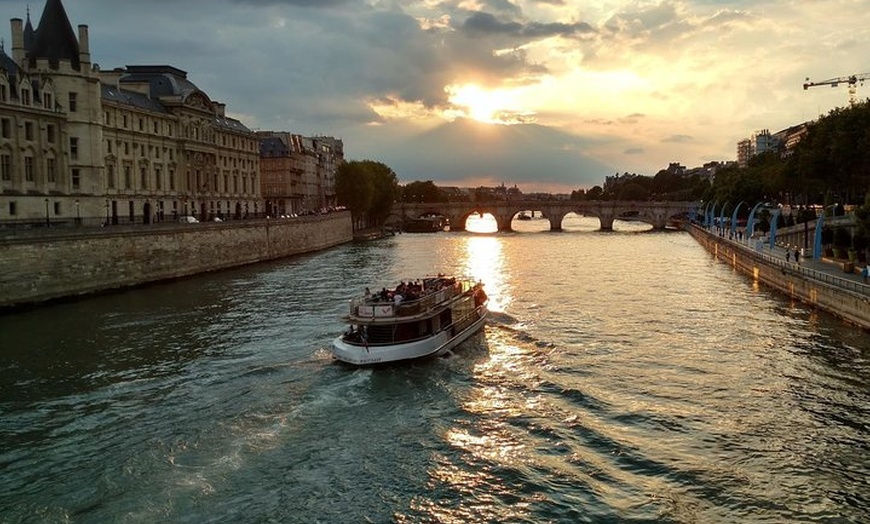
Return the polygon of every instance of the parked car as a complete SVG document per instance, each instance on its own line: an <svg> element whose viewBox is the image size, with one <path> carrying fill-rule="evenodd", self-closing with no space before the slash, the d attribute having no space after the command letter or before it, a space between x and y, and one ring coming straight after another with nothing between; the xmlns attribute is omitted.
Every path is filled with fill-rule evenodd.
<svg viewBox="0 0 870 524"><path fill-rule="evenodd" d="M188 215L183 215L185 216L180 216L178 220L179 223L198 223L199 221L196 217Z"/></svg>

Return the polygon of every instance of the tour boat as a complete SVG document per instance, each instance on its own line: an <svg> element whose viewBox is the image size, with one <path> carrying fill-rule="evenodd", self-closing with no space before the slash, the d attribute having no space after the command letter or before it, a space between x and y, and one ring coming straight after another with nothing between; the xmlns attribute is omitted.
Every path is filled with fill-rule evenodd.
<svg viewBox="0 0 870 524"><path fill-rule="evenodd" d="M467 339L483 327L488 311L486 305L488 299L481 283L469 278L437 275L413 282L404 282L393 288L371 293L366 289L365 295L351 300L349 315L343 319L349 326L348 330L332 342L332 353L337 360L359 366L387 363L442 355Z"/></svg>

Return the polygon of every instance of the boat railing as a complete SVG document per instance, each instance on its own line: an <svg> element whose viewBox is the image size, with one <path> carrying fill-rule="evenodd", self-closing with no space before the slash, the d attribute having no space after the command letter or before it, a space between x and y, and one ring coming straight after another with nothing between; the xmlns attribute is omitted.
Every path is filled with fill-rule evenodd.
<svg viewBox="0 0 870 524"><path fill-rule="evenodd" d="M370 318L408 317L419 314L472 288L473 282L469 280L458 280L452 285L430 292L415 300L404 300L398 303L374 299L370 297L359 297L351 300L350 309L351 316Z"/></svg>

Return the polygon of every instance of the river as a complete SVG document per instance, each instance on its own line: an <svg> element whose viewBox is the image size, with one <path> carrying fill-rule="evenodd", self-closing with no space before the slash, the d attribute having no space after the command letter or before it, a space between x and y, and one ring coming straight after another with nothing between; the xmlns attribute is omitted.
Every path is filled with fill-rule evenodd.
<svg viewBox="0 0 870 524"><path fill-rule="evenodd" d="M614 232L596 232L596 220L569 216L561 233L546 232L545 220L515 221L518 232L484 235L469 233L407 234L275 262L0 316L0 523L270 523L606 523L867 522L870 491L870 336L758 285L705 253L686 232L642 232L643 226L618 222ZM459 272L484 280L492 312L487 328L446 358L374 369L355 369L332 362L328 350L351 296L360 291L437 272Z"/></svg>

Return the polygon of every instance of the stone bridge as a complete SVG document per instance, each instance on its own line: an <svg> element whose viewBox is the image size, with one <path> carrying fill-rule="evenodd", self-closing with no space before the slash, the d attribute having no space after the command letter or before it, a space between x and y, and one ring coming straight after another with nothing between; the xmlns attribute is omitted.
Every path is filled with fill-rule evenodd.
<svg viewBox="0 0 870 524"><path fill-rule="evenodd" d="M497 222L498 231L512 231L511 222L516 215L524 211L540 212L550 222L550 230L555 231L561 230L562 219L569 213L598 217L601 230L612 230L613 221L618 218L628 218L649 223L656 229L664 229L671 218L683 216L699 209L699 202L600 201L536 200L509 200L505 201L440 203L424 203L418 204L398 203L393 206L392 214L398 218L413 218L433 214L448 217L452 232L464 230L466 219L473 214L492 214Z"/></svg>

